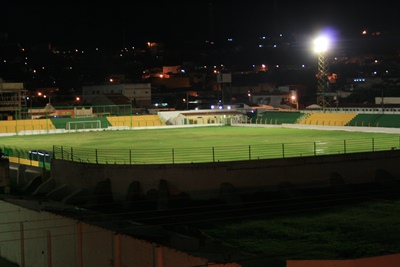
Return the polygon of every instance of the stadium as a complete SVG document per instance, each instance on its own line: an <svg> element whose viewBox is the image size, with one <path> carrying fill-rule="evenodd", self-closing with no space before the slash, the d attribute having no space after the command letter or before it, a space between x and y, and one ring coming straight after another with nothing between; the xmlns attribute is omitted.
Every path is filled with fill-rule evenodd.
<svg viewBox="0 0 400 267"><path fill-rule="evenodd" d="M225 246L217 246L205 233L186 226L200 216L204 221L232 217L239 212L244 217L276 211L277 205L265 205L267 199L289 204L288 211L314 207L315 202L353 203L368 198L380 198L398 196L400 129L400 112L395 109L366 109L352 108L298 111L253 110L249 107L215 110L171 111L145 115L134 115L126 106L105 106L99 107L45 110L36 120L22 113L19 120L1 121L2 148L9 159L2 161L2 187L5 195L18 195L21 199L11 198L3 201L5 210L24 210L17 214L28 221L28 215L46 221L47 233L40 235L22 229L40 227L21 222L18 230L5 219L3 230L9 232L9 240L21 240L20 235L24 234L24 243L14 241L14 247L1 245L2 257L23 265L25 258L32 257L38 266L47 261L56 266L94 266L106 266L107 259L112 258L115 266L187 266L248 266L261 263L265 266L285 266L283 262L268 257L252 256ZM55 229L51 226L57 218L65 227ZM143 248L141 253L127 251L128 247ZM62 246L67 257L60 257L57 252ZM38 240L47 244L40 248L33 247ZM93 140L103 134L107 135L90 145L88 140ZM101 240L110 244L106 247L96 244ZM154 137L159 132L165 143ZM38 257L38 249L47 257ZM122 145L116 145L116 140L124 140ZM163 136L172 130L172 137ZM10 220L16 222L17 218L11 216Z"/></svg>

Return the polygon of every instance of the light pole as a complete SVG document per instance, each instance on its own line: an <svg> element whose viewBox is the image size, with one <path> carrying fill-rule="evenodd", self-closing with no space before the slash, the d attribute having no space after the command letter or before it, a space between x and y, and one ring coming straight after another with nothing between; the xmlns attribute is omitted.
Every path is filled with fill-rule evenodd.
<svg viewBox="0 0 400 267"><path fill-rule="evenodd" d="M186 110L189 110L189 92L186 92L186 98L182 98L182 102L185 103L186 103Z"/></svg>
<svg viewBox="0 0 400 267"><path fill-rule="evenodd" d="M190 93L186 92L186 110L189 110L189 94Z"/></svg>
<svg viewBox="0 0 400 267"><path fill-rule="evenodd" d="M48 98L48 102L47 105L51 105L51 95L46 96L48 95L43 95L44 98Z"/></svg>
<svg viewBox="0 0 400 267"><path fill-rule="evenodd" d="M298 100L297 99L296 95L293 95L291 96L292 104L295 104L296 106L296 110L300 109L299 108ZM292 108L292 105L291 106Z"/></svg>
<svg viewBox="0 0 400 267"><path fill-rule="evenodd" d="M26 99L28 100L30 104L30 108L28 110L28 115L30 115L31 119L33 119L32 114L33 114L32 105L32 95L30 98L29 95Z"/></svg>
<svg viewBox="0 0 400 267"><path fill-rule="evenodd" d="M314 40L314 49L318 56L318 70L317 77L318 81L317 96L317 104L321 106L323 111L325 112L325 108L328 104L325 98L325 92L327 91L328 79L328 62L326 58L327 56L327 52L329 48L329 40L327 36L320 36Z"/></svg>

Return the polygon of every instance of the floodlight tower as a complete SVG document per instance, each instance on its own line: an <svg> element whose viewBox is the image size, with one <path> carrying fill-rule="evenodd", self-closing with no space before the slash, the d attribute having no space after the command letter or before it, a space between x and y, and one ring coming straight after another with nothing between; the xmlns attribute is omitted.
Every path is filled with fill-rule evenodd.
<svg viewBox="0 0 400 267"><path fill-rule="evenodd" d="M328 83L328 69L327 52L329 48L329 39L325 36L321 36L316 38L314 42L314 49L318 56L318 70L317 77L318 81L317 100L317 104L321 106L324 112L326 107L329 103L325 100L325 92L327 91Z"/></svg>

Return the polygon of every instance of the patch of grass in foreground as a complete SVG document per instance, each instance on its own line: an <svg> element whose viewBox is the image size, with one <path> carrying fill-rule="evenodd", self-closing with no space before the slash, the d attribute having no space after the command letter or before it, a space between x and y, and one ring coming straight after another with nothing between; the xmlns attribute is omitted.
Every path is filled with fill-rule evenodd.
<svg viewBox="0 0 400 267"><path fill-rule="evenodd" d="M343 207L299 215L267 218L263 219L228 222L217 222L199 227L206 233L225 245L237 248L243 251L281 260L298 259L347 259L377 256L387 254L400 253L400 199L392 202L373 202L354 205L350 207Z"/></svg>

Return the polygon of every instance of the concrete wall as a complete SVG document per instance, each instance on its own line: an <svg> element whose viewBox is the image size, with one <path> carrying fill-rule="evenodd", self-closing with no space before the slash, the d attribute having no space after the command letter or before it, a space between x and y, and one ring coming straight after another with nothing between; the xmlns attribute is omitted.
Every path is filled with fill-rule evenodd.
<svg viewBox="0 0 400 267"><path fill-rule="evenodd" d="M10 183L13 188L19 191L23 191L24 189L28 189L29 185L32 184L32 188L37 187L41 183L48 179L50 175L49 171L48 171L41 167L28 165L20 164L13 162L12 161L9 165L10 179Z"/></svg>
<svg viewBox="0 0 400 267"><path fill-rule="evenodd" d="M223 184L231 184L237 191L256 192L260 190L268 191L269 190L276 191L282 183L288 183L299 188L304 187L327 187L331 185L333 177L347 185L387 180L394 180L400 178L400 150L390 150L371 153L360 153L278 159L213 163L187 164L137 165L103 165L56 160L52 161L51 175L55 181L56 185L67 185L72 188L83 188L90 192L101 182L109 179L114 200L124 200L130 185L134 182L139 182L144 194L151 190L157 190L161 180L166 181L170 195L175 195L184 192L188 194L194 199L204 199L217 196Z"/></svg>
<svg viewBox="0 0 400 267"><path fill-rule="evenodd" d="M0 257L22 266L28 267L47 266L67 267L76 266L118 267L127 266L156 267L197 266L206 266L210 262L206 259L190 255L167 247L137 239L95 226L41 210L46 207L50 209L49 203L38 203L37 201L17 200L2 201L0 203L0 230L1 234L0 251ZM217 264L211 266L239 267L239 264L232 263L230 264ZM63 206L57 207L52 206L51 208L61 210Z"/></svg>
<svg viewBox="0 0 400 267"><path fill-rule="evenodd" d="M10 183L10 176L9 161L8 159L4 159L0 158L0 191L4 193L9 191Z"/></svg>

